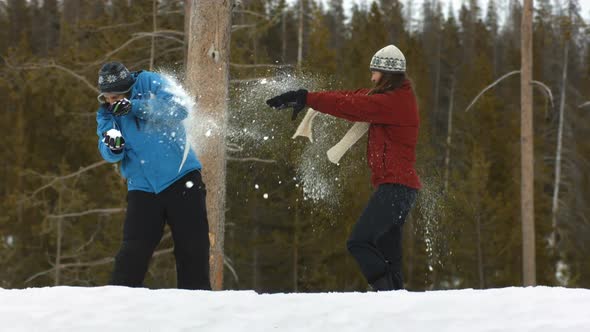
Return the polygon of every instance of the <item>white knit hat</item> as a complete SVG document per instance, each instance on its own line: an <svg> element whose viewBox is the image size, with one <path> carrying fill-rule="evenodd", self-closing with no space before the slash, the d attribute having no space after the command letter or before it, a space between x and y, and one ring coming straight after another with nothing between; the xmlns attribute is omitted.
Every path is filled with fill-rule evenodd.
<svg viewBox="0 0 590 332"><path fill-rule="evenodd" d="M406 72L406 62L405 57L399 48L393 45L389 45L376 52L371 61L370 65L370 69L373 70L385 72Z"/></svg>

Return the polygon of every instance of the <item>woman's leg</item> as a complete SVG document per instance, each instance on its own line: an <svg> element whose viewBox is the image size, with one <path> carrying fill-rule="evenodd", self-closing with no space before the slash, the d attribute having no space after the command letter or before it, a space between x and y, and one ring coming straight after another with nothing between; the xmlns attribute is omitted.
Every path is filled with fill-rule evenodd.
<svg viewBox="0 0 590 332"><path fill-rule="evenodd" d="M416 191L403 185L391 184L382 184L370 199L363 213L355 225L347 243L348 249L358 263L364 276L370 284L374 284L385 276L389 288L393 289L390 261L398 256L401 269L401 251L397 252L397 246L387 240L399 234L399 243L401 247L401 228L416 197ZM381 241L386 241L378 245L378 240L386 235ZM400 228L398 234L392 227Z"/></svg>
<svg viewBox="0 0 590 332"><path fill-rule="evenodd" d="M402 250L402 241L403 225L394 224L389 230L380 237L377 240L376 246L379 252L382 253L388 264L388 267L391 274L391 279L393 283L393 289L403 289L402 259L403 255Z"/></svg>

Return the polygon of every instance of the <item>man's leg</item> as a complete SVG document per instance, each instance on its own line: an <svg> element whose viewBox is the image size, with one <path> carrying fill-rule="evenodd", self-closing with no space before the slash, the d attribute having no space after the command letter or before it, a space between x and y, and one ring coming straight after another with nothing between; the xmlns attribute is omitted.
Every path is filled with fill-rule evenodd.
<svg viewBox="0 0 590 332"><path fill-rule="evenodd" d="M167 218L174 241L174 252L176 260L177 274L177 287L183 289L195 289L210 290L209 267L209 230L206 209L206 190L201 178L200 172L194 171L176 182L164 192L166 204Z"/></svg>
<svg viewBox="0 0 590 332"><path fill-rule="evenodd" d="M139 191L129 191L127 198L128 203L123 233L123 241L120 249L115 258L114 269L110 283L112 285L119 285L133 287L142 287L144 278L148 268L149 262L156 247L161 239L165 222L164 215L164 211L155 194Z"/></svg>

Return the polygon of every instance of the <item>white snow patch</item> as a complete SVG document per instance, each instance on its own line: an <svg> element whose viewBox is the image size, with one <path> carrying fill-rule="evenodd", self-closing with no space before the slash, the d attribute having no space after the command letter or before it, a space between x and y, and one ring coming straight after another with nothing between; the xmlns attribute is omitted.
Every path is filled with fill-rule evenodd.
<svg viewBox="0 0 590 332"><path fill-rule="evenodd" d="M135 331L295 331L318 332L335 331L339 332L366 331L459 332L516 331L520 332L539 331L590 331L590 290L555 287L541 287L414 292L402 291L367 293L258 294L253 291L193 291L169 289L157 290L111 286L88 288L63 286L17 290L0 289L0 319L2 330L15 332L42 331L128 332Z"/></svg>

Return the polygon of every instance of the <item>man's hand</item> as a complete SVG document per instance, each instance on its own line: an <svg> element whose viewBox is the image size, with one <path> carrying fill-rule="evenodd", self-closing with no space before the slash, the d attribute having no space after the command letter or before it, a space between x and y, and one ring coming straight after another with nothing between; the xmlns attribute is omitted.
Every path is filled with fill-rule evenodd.
<svg viewBox="0 0 590 332"><path fill-rule="evenodd" d="M112 152L117 154L122 152L124 148L125 144L125 141L120 131L115 129L110 129L110 130L104 133L103 134L103 141L105 145L107 145Z"/></svg>
<svg viewBox="0 0 590 332"><path fill-rule="evenodd" d="M131 103L126 97L115 102L111 105L110 106L108 110L114 115L117 116L121 116L127 114L131 109Z"/></svg>
<svg viewBox="0 0 590 332"><path fill-rule="evenodd" d="M267 105L273 108L278 109L293 108L292 120L295 120L298 114L305 108L306 104L306 99L308 91L303 89L295 91L289 91L280 95L274 97L266 101Z"/></svg>

